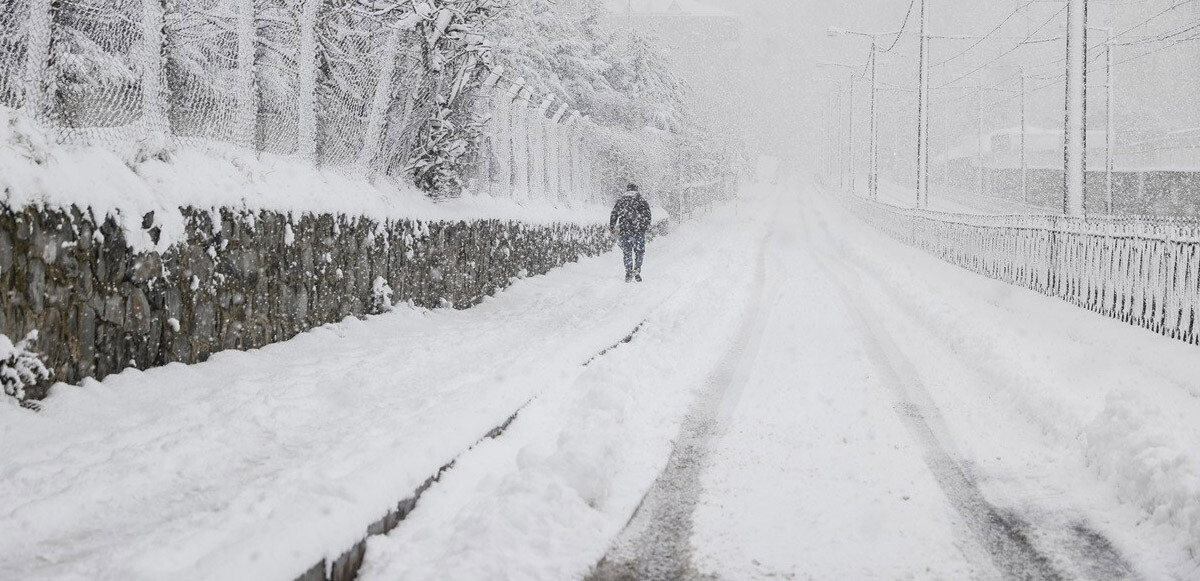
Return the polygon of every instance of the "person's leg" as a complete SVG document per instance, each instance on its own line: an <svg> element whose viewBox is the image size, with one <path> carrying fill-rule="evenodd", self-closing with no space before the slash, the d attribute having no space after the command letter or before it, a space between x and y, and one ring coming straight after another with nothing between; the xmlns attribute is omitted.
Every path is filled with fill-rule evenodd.
<svg viewBox="0 0 1200 581"><path fill-rule="evenodd" d="M632 276L634 268L634 253L635 247L633 238L623 234L620 238L620 244L623 252L624 258L625 273L627 279Z"/></svg>
<svg viewBox="0 0 1200 581"><path fill-rule="evenodd" d="M646 241L645 240L645 235L637 235L634 244L635 261L634 272L636 276L640 277L642 267L644 258Z"/></svg>

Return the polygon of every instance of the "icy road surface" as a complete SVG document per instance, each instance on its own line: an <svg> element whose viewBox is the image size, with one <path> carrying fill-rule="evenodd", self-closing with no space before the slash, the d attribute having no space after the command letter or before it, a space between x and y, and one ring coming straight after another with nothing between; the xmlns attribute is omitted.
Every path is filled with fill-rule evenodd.
<svg viewBox="0 0 1200 581"><path fill-rule="evenodd" d="M1196 579L1200 571L1200 350L950 266L866 230L814 187L760 189L650 246L643 285L623 284L619 256L611 254L520 283L477 308L464 312L411 310L334 325L256 352L220 354L206 364L127 373L79 388L58 386L40 415L0 406L0 579L291 579L358 540L366 528L451 459L458 459L393 533L370 540L362 580L611 579ZM471 445L520 409L504 435Z"/></svg>

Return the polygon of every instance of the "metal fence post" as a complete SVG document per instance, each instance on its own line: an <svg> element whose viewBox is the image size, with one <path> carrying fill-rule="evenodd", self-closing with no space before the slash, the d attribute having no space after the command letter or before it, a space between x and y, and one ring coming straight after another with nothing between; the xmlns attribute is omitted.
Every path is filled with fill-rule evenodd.
<svg viewBox="0 0 1200 581"><path fill-rule="evenodd" d="M54 7L53 0L28 0L28 12L25 24L25 39L27 50L24 63L23 107L34 119L43 119L49 112L48 100L50 73L50 52L52 40L52 26Z"/></svg>
<svg viewBox="0 0 1200 581"><path fill-rule="evenodd" d="M316 96L317 74L316 20L321 0L303 0L299 22L299 39L297 57L297 72L298 84L297 107L298 113L297 140L295 153L300 159L317 164L317 143Z"/></svg>
<svg viewBox="0 0 1200 581"><path fill-rule="evenodd" d="M492 102L494 114L493 123L495 138L494 142L497 161L494 173L495 185L492 191L493 195L511 198L514 194L513 186L514 164L514 142L511 116L513 103L519 91L519 86L514 84L502 92L497 90Z"/></svg>
<svg viewBox="0 0 1200 581"><path fill-rule="evenodd" d="M385 114L392 97L393 79L397 62L401 31L393 30L387 36L379 61L379 70L369 111L367 113L367 123L362 146L356 165L359 172L365 175L371 173L379 149L383 131Z"/></svg>
<svg viewBox="0 0 1200 581"><path fill-rule="evenodd" d="M164 75L163 41L164 11L160 0L142 0L142 39L140 51L140 60L144 67L141 80L142 105L141 128L152 147L164 147L169 132Z"/></svg>
<svg viewBox="0 0 1200 581"><path fill-rule="evenodd" d="M524 80L519 78L517 82L519 87L517 95L511 104L513 141L513 176L513 198L521 200L529 199L530 194L530 169L529 112L528 92L523 86Z"/></svg>
<svg viewBox="0 0 1200 581"><path fill-rule="evenodd" d="M256 85L255 62L256 39L257 33L255 25L254 2L242 1L237 3L237 91L236 128L234 133L237 146L251 150L255 148L258 105L258 95Z"/></svg>

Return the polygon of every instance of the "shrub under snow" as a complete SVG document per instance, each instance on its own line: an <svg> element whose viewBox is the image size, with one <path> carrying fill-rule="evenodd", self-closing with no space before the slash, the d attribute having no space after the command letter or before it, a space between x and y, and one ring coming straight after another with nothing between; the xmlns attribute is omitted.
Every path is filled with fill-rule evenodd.
<svg viewBox="0 0 1200 581"><path fill-rule="evenodd" d="M41 360L37 353L30 350L29 345L36 340L38 335L36 330L29 333L25 338L14 345L7 336L0 334L0 383L3 387L5 398L11 398L22 403L26 400L26 388L34 386L40 381L49 379L50 373Z"/></svg>
<svg viewBox="0 0 1200 581"><path fill-rule="evenodd" d="M373 284L373 290L371 310L371 314L381 314L394 310L393 296L394 292L383 277L377 277Z"/></svg>

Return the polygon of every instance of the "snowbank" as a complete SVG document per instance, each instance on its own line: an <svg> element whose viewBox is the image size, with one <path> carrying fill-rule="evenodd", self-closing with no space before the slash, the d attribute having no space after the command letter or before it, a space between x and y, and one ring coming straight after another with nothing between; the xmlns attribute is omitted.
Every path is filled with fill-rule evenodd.
<svg viewBox="0 0 1200 581"><path fill-rule="evenodd" d="M1186 533L1195 549L1200 544L1200 456L1170 428L1171 424L1162 410L1152 405L1136 392L1127 390L1109 392L1104 409L1085 429L1085 442L1089 461L1114 487L1122 500L1136 505L1156 525L1171 525Z"/></svg>
<svg viewBox="0 0 1200 581"><path fill-rule="evenodd" d="M395 180L355 178L332 170L320 170L294 159L232 151L220 155L185 148L129 166L114 154L100 148L68 148L55 145L35 123L0 106L0 200L14 206L89 207L97 216L112 215L124 228L135 250L164 250L183 237L184 223L179 207L243 209L253 212L265 210L301 214L356 214L378 219L462 220L495 219L537 224L561 223L592 224L607 222L608 208L598 205L568 206L565 202L501 200L490 196L472 196L437 202L414 188ZM163 235L155 244L141 226L143 217L151 211Z"/></svg>

